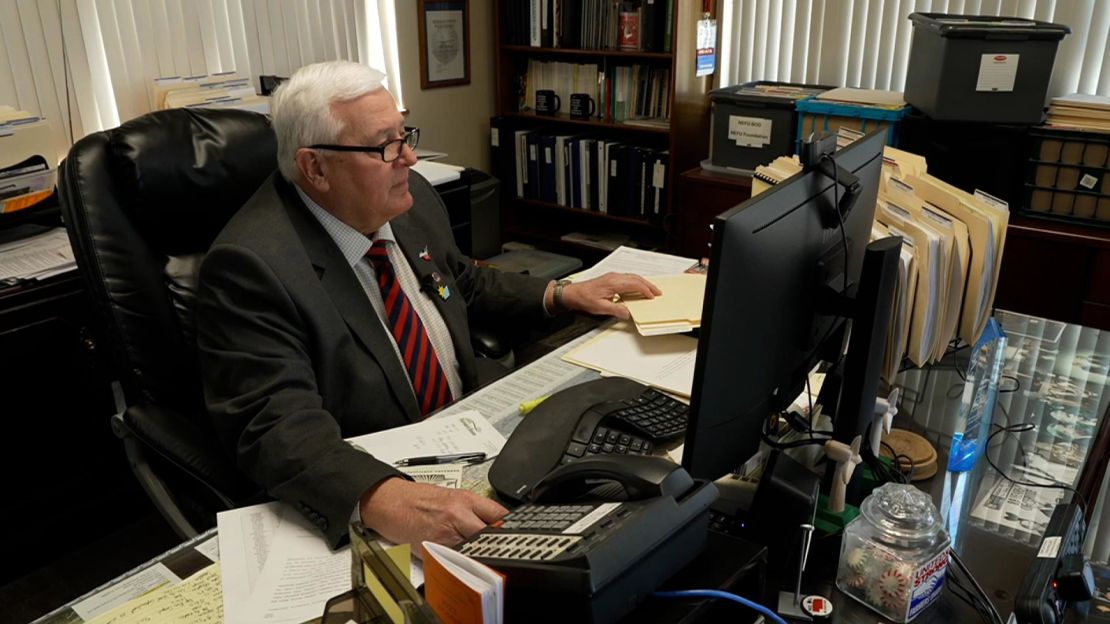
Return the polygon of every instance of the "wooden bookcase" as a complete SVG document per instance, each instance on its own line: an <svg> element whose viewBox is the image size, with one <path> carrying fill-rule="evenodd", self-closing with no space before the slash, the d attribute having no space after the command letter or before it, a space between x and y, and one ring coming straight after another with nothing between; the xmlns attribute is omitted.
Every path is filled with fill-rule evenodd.
<svg viewBox="0 0 1110 624"><path fill-rule="evenodd" d="M501 196L502 239L506 241L518 241L592 262L607 254L605 250L561 240L562 235L569 232L592 234L618 233L627 235L641 248L671 251L676 248L684 204L691 200L676 195L678 173L698 165L708 154L710 115L708 93L712 86L712 77L695 77L696 23L702 16L701 3L674 0L671 52L640 52L605 49L575 49L514 45L505 30L505 7L523 0L497 0L494 13L495 43L495 109L498 116L511 118L526 128L555 133L589 133L605 139L669 150L669 161L665 174L666 212L658 218L648 219L610 214L517 197L516 190L503 181ZM670 69L670 88L666 96L670 103L669 127L649 127L593 120L585 121L571 119L567 113L570 103L563 101L561 112L553 116L542 116L518 110L519 80L529 60L596 64L600 69L610 65L638 64Z"/></svg>

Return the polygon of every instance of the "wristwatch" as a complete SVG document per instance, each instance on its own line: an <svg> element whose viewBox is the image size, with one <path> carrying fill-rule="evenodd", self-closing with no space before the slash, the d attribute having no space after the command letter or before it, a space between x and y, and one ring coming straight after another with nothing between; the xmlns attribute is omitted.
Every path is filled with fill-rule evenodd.
<svg viewBox="0 0 1110 624"><path fill-rule="evenodd" d="M556 311L566 311L569 309L564 305L563 298L563 291L566 286L572 283L571 280L565 279L556 281L553 292L553 301Z"/></svg>

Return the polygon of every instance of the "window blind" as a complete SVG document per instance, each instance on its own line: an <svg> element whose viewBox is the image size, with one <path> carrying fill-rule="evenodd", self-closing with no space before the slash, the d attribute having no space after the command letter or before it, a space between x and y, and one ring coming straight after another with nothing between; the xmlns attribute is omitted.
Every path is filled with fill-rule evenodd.
<svg viewBox="0 0 1110 624"><path fill-rule="evenodd" d="M1091 0L722 0L720 19L721 29L720 84L724 86L755 80L767 80L895 90L903 90L913 29L907 15L913 12L923 12L1022 17L1065 24L1073 30L1060 44L1048 95L1057 96L1075 92L1110 95L1110 58L1108 36L1110 32L1110 1Z"/></svg>
<svg viewBox="0 0 1110 624"><path fill-rule="evenodd" d="M88 133L116 126L122 121L152 110L149 86L155 77L190 76L236 71L256 82L260 73L287 76L304 64L345 58L384 70L388 87L402 104L393 0L0 0L0 102L56 120L70 142Z"/></svg>

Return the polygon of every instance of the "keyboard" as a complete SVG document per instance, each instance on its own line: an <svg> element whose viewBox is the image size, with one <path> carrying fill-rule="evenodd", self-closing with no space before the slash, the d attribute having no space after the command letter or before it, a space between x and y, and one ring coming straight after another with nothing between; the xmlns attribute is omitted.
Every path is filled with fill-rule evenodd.
<svg viewBox="0 0 1110 624"><path fill-rule="evenodd" d="M648 439L657 442L682 434L686 429L689 406L650 387L635 397L604 404L601 411L610 418L618 420Z"/></svg>
<svg viewBox="0 0 1110 624"><path fill-rule="evenodd" d="M645 390L630 398L604 402L592 407L583 414L559 463L565 464L586 456L602 454L630 454L651 455L657 442L680 435L685 432L689 407L683 403L651 388Z"/></svg>

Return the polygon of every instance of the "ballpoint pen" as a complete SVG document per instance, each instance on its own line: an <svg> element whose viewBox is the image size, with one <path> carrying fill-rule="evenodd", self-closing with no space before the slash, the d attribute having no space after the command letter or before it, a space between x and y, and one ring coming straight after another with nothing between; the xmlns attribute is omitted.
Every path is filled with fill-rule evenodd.
<svg viewBox="0 0 1110 624"><path fill-rule="evenodd" d="M411 457L413 458L405 458L395 462L395 466L409 466L430 465L454 463L479 463L485 460L487 456L485 452L468 452L466 453L461 453L438 455Z"/></svg>

